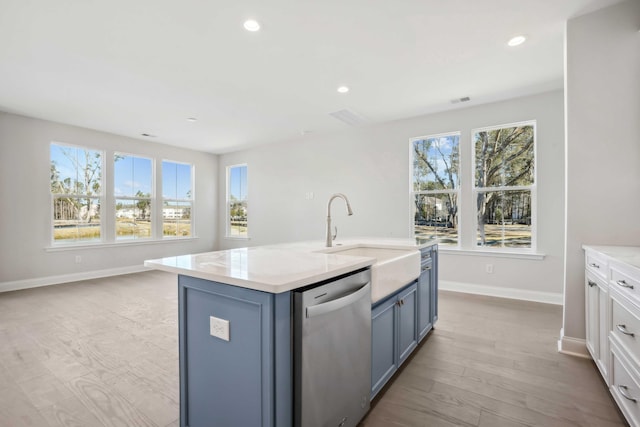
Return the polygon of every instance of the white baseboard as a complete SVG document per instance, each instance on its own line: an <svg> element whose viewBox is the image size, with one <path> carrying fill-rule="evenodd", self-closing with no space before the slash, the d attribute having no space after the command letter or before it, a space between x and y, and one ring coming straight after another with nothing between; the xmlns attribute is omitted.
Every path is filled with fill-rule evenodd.
<svg viewBox="0 0 640 427"><path fill-rule="evenodd" d="M443 290L482 295L505 298L545 303L559 305L563 305L563 293L555 293L535 291L510 288L497 287L484 285L440 280L438 284L439 289Z"/></svg>
<svg viewBox="0 0 640 427"><path fill-rule="evenodd" d="M0 282L0 292L4 292L38 287L51 285L92 279L146 271L149 269L141 265L130 266L108 269L61 275L6 282Z"/></svg>
<svg viewBox="0 0 640 427"><path fill-rule="evenodd" d="M558 341L558 352L569 355L574 356L585 358L591 358L586 346L586 340L582 339L564 336L563 328L560 332L560 337L561 337Z"/></svg>

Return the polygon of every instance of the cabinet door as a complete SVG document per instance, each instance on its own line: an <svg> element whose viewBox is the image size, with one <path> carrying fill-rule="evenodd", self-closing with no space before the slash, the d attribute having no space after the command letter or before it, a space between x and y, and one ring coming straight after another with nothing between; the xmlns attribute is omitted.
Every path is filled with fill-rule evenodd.
<svg viewBox="0 0 640 427"><path fill-rule="evenodd" d="M234 425L267 427L274 425L274 392L273 317L274 299L273 294L245 289L190 277L179 276L179 325L181 425L200 426L229 426ZM210 332L210 321L211 315L229 321L230 337L228 341L212 336Z"/></svg>
<svg viewBox="0 0 640 427"><path fill-rule="evenodd" d="M418 282L418 330L419 332L418 341L421 341L432 328L431 302L432 296L432 262L430 261L422 265L421 272Z"/></svg>
<svg viewBox="0 0 640 427"><path fill-rule="evenodd" d="M417 345L417 303L418 299L417 294L417 285L414 284L398 295L398 333L399 361L398 365L401 365Z"/></svg>
<svg viewBox="0 0 640 427"><path fill-rule="evenodd" d="M371 396L371 400L374 397L398 368L398 360L396 338L396 310L397 298L392 298L374 308L372 312L372 357L371 361L372 377L371 383L372 387Z"/></svg>
<svg viewBox="0 0 640 427"><path fill-rule="evenodd" d="M609 317L608 311L609 299L609 295L608 291L599 287L598 293L599 307L598 314L599 348L599 359L597 362L598 366L607 385L610 383L608 374L609 368L609 341L608 337L609 331L609 325L608 321Z"/></svg>
<svg viewBox="0 0 640 427"><path fill-rule="evenodd" d="M430 312L432 327L435 327L438 317L438 256L439 258L437 244L436 246L432 246L431 251L432 266L431 273L431 312Z"/></svg>
<svg viewBox="0 0 640 427"><path fill-rule="evenodd" d="M594 360L597 361L600 359L600 342L599 331L600 327L599 310L599 288L595 280L587 276L586 279L585 304L586 318L586 345Z"/></svg>

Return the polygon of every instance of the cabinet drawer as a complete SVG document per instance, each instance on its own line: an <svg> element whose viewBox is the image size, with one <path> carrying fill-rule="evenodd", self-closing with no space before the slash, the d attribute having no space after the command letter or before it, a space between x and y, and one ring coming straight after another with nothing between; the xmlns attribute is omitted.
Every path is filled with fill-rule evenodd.
<svg viewBox="0 0 640 427"><path fill-rule="evenodd" d="M605 259L592 252L586 252L586 267L587 271L593 272L595 274L599 277L606 279L607 277L607 269L608 265Z"/></svg>
<svg viewBox="0 0 640 427"><path fill-rule="evenodd" d="M421 255L421 263L431 262L431 251L429 250L422 250Z"/></svg>
<svg viewBox="0 0 640 427"><path fill-rule="evenodd" d="M623 294L637 301L640 301L640 281L636 278L622 272L615 267L611 267L611 286L614 287Z"/></svg>
<svg viewBox="0 0 640 427"><path fill-rule="evenodd" d="M612 315L611 334L616 337L618 341L634 360L640 361L640 319L627 308L623 304L618 298L612 295L611 302Z"/></svg>
<svg viewBox="0 0 640 427"><path fill-rule="evenodd" d="M638 426L638 420L640 420L640 387L627 367L627 363L621 358L617 352L612 351L611 355L612 361L612 381L610 391L614 397L631 426Z"/></svg>

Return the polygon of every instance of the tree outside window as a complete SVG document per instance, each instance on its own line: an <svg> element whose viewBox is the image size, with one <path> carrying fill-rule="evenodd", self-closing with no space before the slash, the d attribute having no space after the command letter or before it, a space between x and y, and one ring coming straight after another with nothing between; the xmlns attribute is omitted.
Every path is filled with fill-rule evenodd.
<svg viewBox="0 0 640 427"><path fill-rule="evenodd" d="M247 195L247 165L236 165L227 167L227 237L248 238L248 230Z"/></svg>
<svg viewBox="0 0 640 427"><path fill-rule="evenodd" d="M413 171L412 188L414 207L414 233L416 237L437 238L440 244L457 246L459 241L458 232L459 168L459 133L451 133L411 139L411 143Z"/></svg>
<svg viewBox="0 0 640 427"><path fill-rule="evenodd" d="M114 159L114 183L116 240L147 238L152 237L151 209L152 205L151 195L152 191L152 159L122 154L115 154Z"/></svg>
<svg viewBox="0 0 640 427"><path fill-rule="evenodd" d="M535 194L535 122L480 129L473 132L475 164L475 202L477 225L477 245L485 247L508 248L533 248L532 229L534 214L533 202Z"/></svg>
<svg viewBox="0 0 640 427"><path fill-rule="evenodd" d="M85 148L68 146L51 143L50 148L50 188L52 196L53 233L53 243L89 242L102 240L101 210L102 192L102 166L103 152Z"/></svg>

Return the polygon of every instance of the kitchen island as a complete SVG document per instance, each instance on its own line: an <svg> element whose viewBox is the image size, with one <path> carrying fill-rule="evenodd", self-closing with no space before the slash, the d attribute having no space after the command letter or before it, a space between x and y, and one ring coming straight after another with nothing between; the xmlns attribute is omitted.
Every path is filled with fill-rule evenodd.
<svg viewBox="0 0 640 427"><path fill-rule="evenodd" d="M293 411L294 392L293 379L293 343L292 297L293 291L375 267L377 260L372 257L325 253L337 249L325 248L318 241L292 244L237 249L145 261L146 266L179 274L179 317L181 425L194 427L215 425L236 426L294 426ZM432 264L437 253L433 242L418 243L405 239L359 239L342 243L342 249L374 244L383 247L420 251L428 254ZM428 302L430 315L429 324L433 325L436 310L430 308L435 301L436 280L430 279ZM419 295L416 290L413 308L415 345L418 340ZM383 368L387 381L399 365L395 347L388 353L394 361L391 368ZM397 329L408 320L394 313L390 318L392 329ZM400 290L418 285L422 276L418 264L415 279ZM372 346L380 346L388 339L375 340L375 318L372 322ZM397 297L393 292L374 303L375 307ZM372 370L385 358L372 356ZM326 348L328 352L340 353L335 349ZM398 340L394 333L391 346Z"/></svg>

